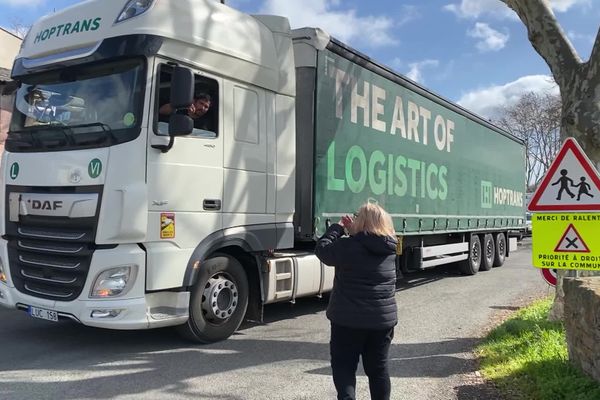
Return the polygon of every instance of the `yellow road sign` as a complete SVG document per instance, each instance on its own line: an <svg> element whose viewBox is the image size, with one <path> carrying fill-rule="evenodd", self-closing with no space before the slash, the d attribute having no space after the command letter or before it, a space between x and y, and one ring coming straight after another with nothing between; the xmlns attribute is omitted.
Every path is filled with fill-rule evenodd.
<svg viewBox="0 0 600 400"><path fill-rule="evenodd" d="M569 213L535 213L532 217L532 243L533 265L539 268L582 270L600 270L600 236L599 232L600 224L600 213L583 213L579 214Z"/></svg>

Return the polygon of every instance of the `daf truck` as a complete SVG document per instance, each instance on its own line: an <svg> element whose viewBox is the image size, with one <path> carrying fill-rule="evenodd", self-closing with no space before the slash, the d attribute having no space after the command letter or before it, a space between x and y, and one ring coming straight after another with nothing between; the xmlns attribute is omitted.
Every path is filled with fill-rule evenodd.
<svg viewBox="0 0 600 400"><path fill-rule="evenodd" d="M244 318L261 321L264 305L324 294L333 288L334 269L319 262L313 251L316 239L333 223L365 202L378 202L392 215L398 239L397 271L408 272L453 263L467 276L501 266L511 250L510 231L523 227L524 144L476 115L422 87L317 28L291 29L286 17L246 14L212 0L88 0L40 19L30 29L11 72L17 84L13 114L1 162L0 255L0 304L52 322L67 318L88 326L115 329L142 329L175 326L187 337L205 343L223 340L234 333ZM201 128L186 112L198 93L211 100ZM165 116L158 111L167 103L173 111Z"/></svg>

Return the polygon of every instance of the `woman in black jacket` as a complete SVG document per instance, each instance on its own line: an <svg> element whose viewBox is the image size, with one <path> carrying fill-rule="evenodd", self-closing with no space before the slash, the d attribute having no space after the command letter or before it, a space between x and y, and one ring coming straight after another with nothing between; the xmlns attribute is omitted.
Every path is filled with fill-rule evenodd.
<svg viewBox="0 0 600 400"><path fill-rule="evenodd" d="M323 263L335 267L335 279L326 314L331 323L331 333L330 348L333 378L339 399L355 399L356 371L360 355L367 376L372 400L390 399L391 386L388 368L388 354L397 320L397 307L395 299L396 270L395 263L397 241L391 217L383 208L375 204L368 203L361 206L354 221L348 216L343 216L339 223L331 225L317 243L316 254ZM346 230L350 236L344 236Z"/></svg>

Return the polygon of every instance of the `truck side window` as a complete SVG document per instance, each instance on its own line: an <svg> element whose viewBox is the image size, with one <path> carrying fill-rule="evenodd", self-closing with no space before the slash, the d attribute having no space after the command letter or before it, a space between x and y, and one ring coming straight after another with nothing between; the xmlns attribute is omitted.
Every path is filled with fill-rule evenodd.
<svg viewBox="0 0 600 400"><path fill-rule="evenodd" d="M195 75L194 84L194 101L187 114L194 120L194 128L191 136L206 138L216 138L218 133L218 118L219 112L218 108L219 104L218 97L218 84L215 80L199 75ZM155 133L159 135L168 135L168 124L170 113L173 111L169 105L172 67L166 64L161 64L159 68L159 72L155 119Z"/></svg>

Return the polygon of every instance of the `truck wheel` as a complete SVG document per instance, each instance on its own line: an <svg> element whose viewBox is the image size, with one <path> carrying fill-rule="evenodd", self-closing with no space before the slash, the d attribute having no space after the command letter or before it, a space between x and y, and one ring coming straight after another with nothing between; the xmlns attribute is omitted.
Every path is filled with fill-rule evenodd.
<svg viewBox="0 0 600 400"><path fill-rule="evenodd" d="M478 235L474 235L471 236L469 247L469 255L468 259L464 260L459 263L459 268L460 272L466 275L474 275L479 271L481 263L482 253L481 243Z"/></svg>
<svg viewBox="0 0 600 400"><path fill-rule="evenodd" d="M493 267L499 267L503 265L505 260L506 254L506 238L503 233L499 233L495 235L495 239L496 249L494 260Z"/></svg>
<svg viewBox="0 0 600 400"><path fill-rule="evenodd" d="M483 247L482 245L483 251L482 258L480 270L483 271L487 271L491 270L494 262L495 256L495 245L493 236L490 234L485 234L483 237Z"/></svg>
<svg viewBox="0 0 600 400"><path fill-rule="evenodd" d="M186 324L179 326L179 332L188 339L202 343L211 343L226 339L235 332L243 320L248 304L249 287L245 270L235 258L227 255L219 254L205 261L200 267L198 279L191 292L189 310L189 318Z"/></svg>

